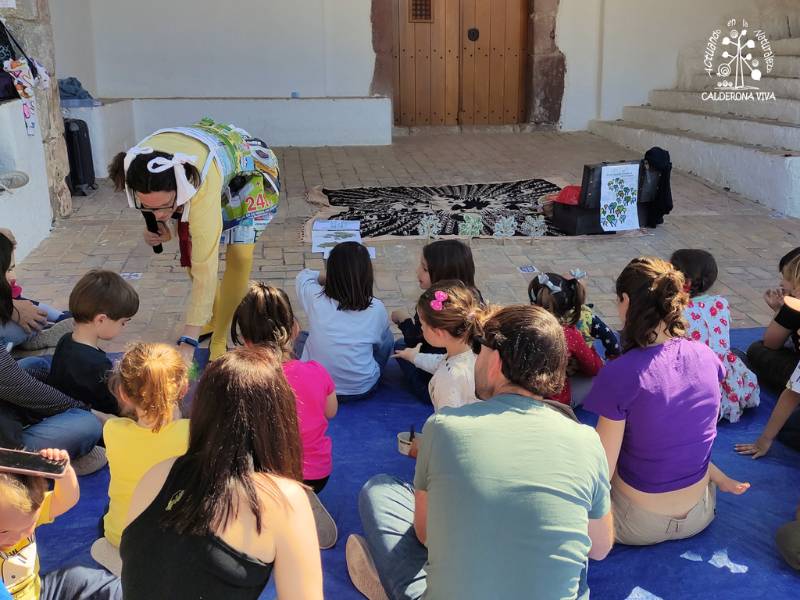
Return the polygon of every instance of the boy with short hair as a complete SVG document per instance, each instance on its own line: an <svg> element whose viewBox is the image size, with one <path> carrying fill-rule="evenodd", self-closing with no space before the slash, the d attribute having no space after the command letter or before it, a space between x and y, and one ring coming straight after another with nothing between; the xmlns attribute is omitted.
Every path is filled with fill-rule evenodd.
<svg viewBox="0 0 800 600"><path fill-rule="evenodd" d="M56 480L52 491L48 491L48 483L44 477L0 472L0 579L0 586L5 586L14 600L45 600L61 598L108 600L114 600L122 597L120 580L103 570L77 567L56 570L40 577L35 531L38 526L50 522L73 507L79 499L80 492L75 472L69 462L69 455L65 450L45 449L39 453L50 460L65 460L67 464L63 476Z"/></svg>
<svg viewBox="0 0 800 600"><path fill-rule="evenodd" d="M47 383L65 393L89 404L98 412L120 415L116 399L107 386L107 375L113 365L106 355L97 345L99 340L110 340L117 336L138 310L139 300L137 292L119 274L105 270L92 270L82 277L72 290L69 300L69 309L73 316L75 323L73 332L63 336L56 347Z"/></svg>

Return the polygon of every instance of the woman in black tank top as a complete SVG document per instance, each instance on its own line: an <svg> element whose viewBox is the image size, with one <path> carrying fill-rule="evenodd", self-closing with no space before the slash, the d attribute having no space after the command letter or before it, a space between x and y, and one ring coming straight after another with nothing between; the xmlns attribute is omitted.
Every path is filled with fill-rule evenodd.
<svg viewBox="0 0 800 600"><path fill-rule="evenodd" d="M129 520L121 541L123 595L128 600L163 598L176 599L258 599L274 569L279 598L322 599L322 576L318 542L313 517L304 488L297 482L302 480L301 449L293 394L282 372L280 357L270 349L244 347L228 353L210 364L200 380L191 417L189 450L185 456L158 464L143 478L134 493Z"/></svg>

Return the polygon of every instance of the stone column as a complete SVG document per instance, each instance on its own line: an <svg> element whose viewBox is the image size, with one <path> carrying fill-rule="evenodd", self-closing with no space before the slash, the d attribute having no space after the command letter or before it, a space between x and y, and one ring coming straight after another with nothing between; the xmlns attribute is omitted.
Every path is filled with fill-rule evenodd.
<svg viewBox="0 0 800 600"><path fill-rule="evenodd" d="M529 88L527 114L529 122L535 124L558 126L560 120L564 88L564 80L566 67L564 54L557 48L555 41L555 31L559 0L529 0L528 55L528 80Z"/></svg>
<svg viewBox="0 0 800 600"><path fill-rule="evenodd" d="M36 89L37 120L42 136L47 167L48 185L53 214L63 217L69 215L72 210L71 196L64 178L70 173L64 138L64 129L55 70L54 44L51 24L48 0L16 0L16 9L0 9L0 16L28 55L41 63L51 76L51 86L48 90Z"/></svg>

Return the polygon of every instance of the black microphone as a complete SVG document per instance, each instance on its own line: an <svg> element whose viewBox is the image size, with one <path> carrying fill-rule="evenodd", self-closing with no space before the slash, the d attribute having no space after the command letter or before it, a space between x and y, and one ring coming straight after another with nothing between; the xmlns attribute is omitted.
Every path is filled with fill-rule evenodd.
<svg viewBox="0 0 800 600"><path fill-rule="evenodd" d="M154 213L146 211L142 212L146 223L147 230L153 233L159 233L158 223L155 217ZM160 243L153 247L153 251L157 254L163 253L163 247Z"/></svg>

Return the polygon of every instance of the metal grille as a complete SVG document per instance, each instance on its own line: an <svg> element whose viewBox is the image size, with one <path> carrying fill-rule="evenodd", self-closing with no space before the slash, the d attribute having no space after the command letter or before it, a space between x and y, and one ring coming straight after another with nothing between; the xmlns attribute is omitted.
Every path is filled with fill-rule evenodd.
<svg viewBox="0 0 800 600"><path fill-rule="evenodd" d="M410 0L410 22L432 22L432 0Z"/></svg>

